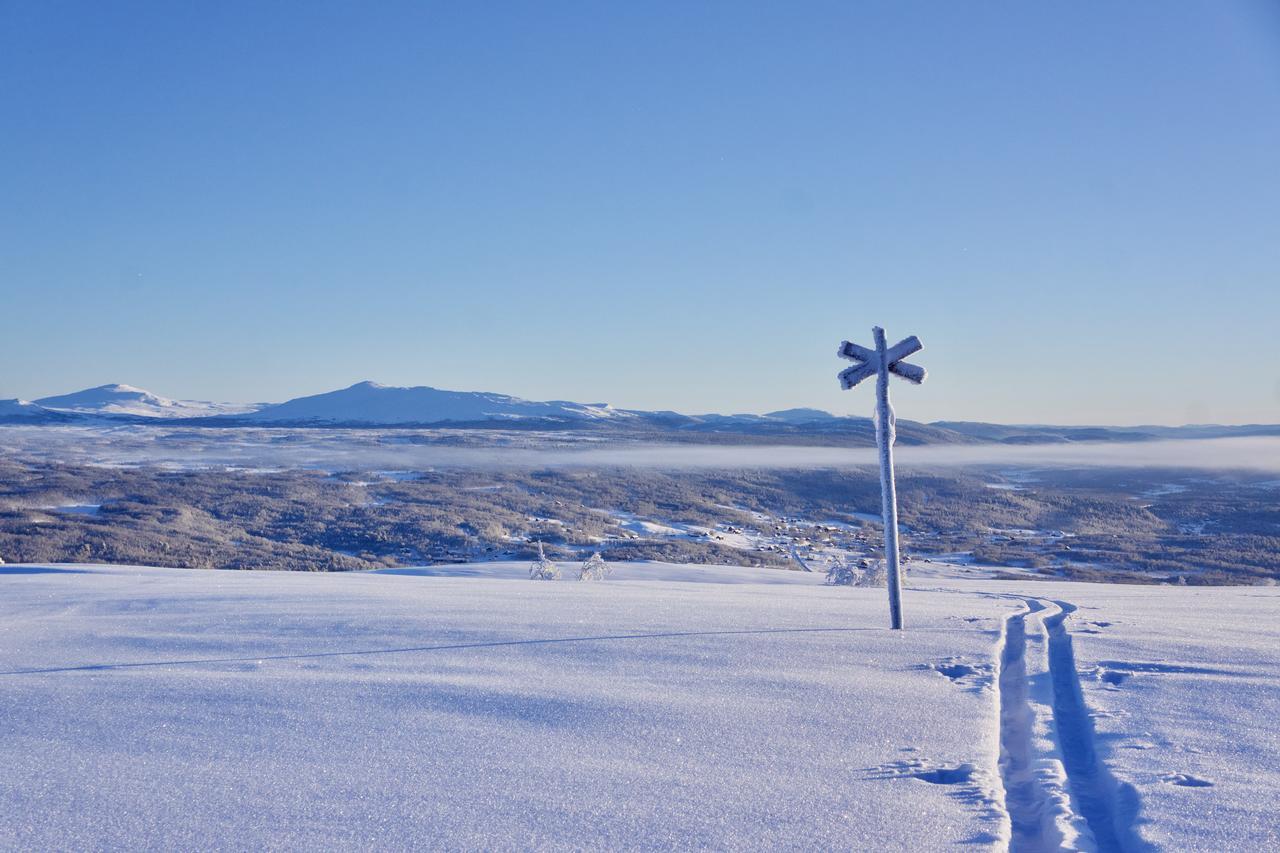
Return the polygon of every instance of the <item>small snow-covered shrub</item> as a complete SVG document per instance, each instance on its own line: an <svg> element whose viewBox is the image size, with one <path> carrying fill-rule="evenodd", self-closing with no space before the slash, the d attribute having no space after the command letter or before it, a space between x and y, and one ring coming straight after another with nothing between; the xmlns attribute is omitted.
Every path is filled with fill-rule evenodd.
<svg viewBox="0 0 1280 853"><path fill-rule="evenodd" d="M611 567L608 565L599 552L595 552L581 565L579 573L579 580L585 581L604 580L611 572Z"/></svg>
<svg viewBox="0 0 1280 853"><path fill-rule="evenodd" d="M884 560L877 560L872 563L859 574L854 585L860 587L887 587L887 572Z"/></svg>
<svg viewBox="0 0 1280 853"><path fill-rule="evenodd" d="M827 571L825 583L828 585L840 585L851 586L855 585L857 579L857 575L852 565L845 561L838 560L830 564Z"/></svg>
<svg viewBox="0 0 1280 853"><path fill-rule="evenodd" d="M531 564L530 573L530 578L536 580L558 580L560 576L559 568L555 563L546 557L542 543L538 541L538 558Z"/></svg>

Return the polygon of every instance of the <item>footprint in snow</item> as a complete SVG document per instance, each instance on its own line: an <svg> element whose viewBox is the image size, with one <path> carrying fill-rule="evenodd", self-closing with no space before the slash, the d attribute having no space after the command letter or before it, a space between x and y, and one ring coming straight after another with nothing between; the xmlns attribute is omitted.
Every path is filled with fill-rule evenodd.
<svg viewBox="0 0 1280 853"><path fill-rule="evenodd" d="M1161 775L1161 780L1167 783L1184 787L1210 787L1214 786L1214 782L1189 774L1175 773Z"/></svg>
<svg viewBox="0 0 1280 853"><path fill-rule="evenodd" d="M1093 670L1093 674L1096 679L1112 687L1118 687L1131 677L1133 673L1111 669L1104 667L1097 667Z"/></svg>
<svg viewBox="0 0 1280 853"><path fill-rule="evenodd" d="M970 782L976 769L973 764L966 763L953 767L939 767L918 772L911 775L915 778L934 784L950 785Z"/></svg>
<svg viewBox="0 0 1280 853"><path fill-rule="evenodd" d="M1102 709L1090 711L1090 716L1095 719L1124 719L1129 717L1128 712Z"/></svg>
<svg viewBox="0 0 1280 853"><path fill-rule="evenodd" d="M972 763L964 763L951 767L940 765L921 759L906 759L866 769L872 779L890 779L905 778L918 779L932 784L947 785L963 784L972 781L977 769Z"/></svg>
<svg viewBox="0 0 1280 853"><path fill-rule="evenodd" d="M978 690L990 688L993 679L994 667L989 663L973 663L957 657L951 657L935 662L921 665L917 668L935 672L946 677L956 684Z"/></svg>

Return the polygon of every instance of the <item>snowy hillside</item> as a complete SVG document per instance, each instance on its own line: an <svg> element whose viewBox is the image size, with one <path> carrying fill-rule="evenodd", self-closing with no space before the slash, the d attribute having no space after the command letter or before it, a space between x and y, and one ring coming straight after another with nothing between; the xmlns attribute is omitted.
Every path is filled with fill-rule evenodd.
<svg viewBox="0 0 1280 853"><path fill-rule="evenodd" d="M794 408L766 413L763 417L794 423L807 423L819 421L829 421L837 417L826 411L812 408Z"/></svg>
<svg viewBox="0 0 1280 853"><path fill-rule="evenodd" d="M205 417L226 414L237 414L252 411L255 407L235 404L185 400L174 400L161 397L143 389L121 384L110 384L62 395L42 398L35 401L45 408L74 414L160 418L176 418Z"/></svg>
<svg viewBox="0 0 1280 853"><path fill-rule="evenodd" d="M887 632L882 590L823 587L817 575L769 570L624 563L607 582L529 582L522 565L494 564L351 574L223 572L88 566L0 566L0 811L0 848L634 849L639 848L929 850L955 849L1276 850L1280 789L1274 721L1280 713L1280 591L1259 588L1195 589L917 578L906 592L908 631Z"/></svg>
<svg viewBox="0 0 1280 853"><path fill-rule="evenodd" d="M19 423L24 424L59 423L66 422L69 418L30 401L15 399L0 400L0 423Z"/></svg>
<svg viewBox="0 0 1280 853"><path fill-rule="evenodd" d="M294 399L284 403L268 406L244 418L252 422L311 422L337 424L419 424L529 418L564 418L576 420L592 420L630 417L627 413L616 410L605 404L582 404L564 401L534 402L511 396L493 393L448 391L424 386L410 387L394 387L366 381L340 390Z"/></svg>

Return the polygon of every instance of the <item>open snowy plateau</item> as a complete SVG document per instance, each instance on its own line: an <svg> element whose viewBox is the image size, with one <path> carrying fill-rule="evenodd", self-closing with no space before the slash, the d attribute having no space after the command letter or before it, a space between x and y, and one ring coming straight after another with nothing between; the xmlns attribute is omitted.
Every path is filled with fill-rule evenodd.
<svg viewBox="0 0 1280 853"><path fill-rule="evenodd" d="M0 565L0 849L765 849L1264 850L1280 848L1280 589L1148 587L958 578L940 564L910 578L905 595L907 631L887 631L884 590L825 586L819 573L652 563L618 564L607 581L576 583L576 564L561 564L561 582L532 582L525 563L490 563L351 573L230 572L84 565Z"/></svg>

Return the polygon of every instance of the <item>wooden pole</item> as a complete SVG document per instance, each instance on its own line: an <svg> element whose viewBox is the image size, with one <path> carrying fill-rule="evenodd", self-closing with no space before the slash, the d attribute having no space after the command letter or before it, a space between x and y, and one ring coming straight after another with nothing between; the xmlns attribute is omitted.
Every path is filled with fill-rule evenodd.
<svg viewBox="0 0 1280 853"><path fill-rule="evenodd" d="M896 435L893 411L889 399L889 363L884 330L877 326L872 329L878 356L876 433L879 452L885 549L886 574L890 611L891 629L901 630L903 625L895 480L894 476L892 448Z"/></svg>

